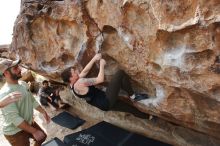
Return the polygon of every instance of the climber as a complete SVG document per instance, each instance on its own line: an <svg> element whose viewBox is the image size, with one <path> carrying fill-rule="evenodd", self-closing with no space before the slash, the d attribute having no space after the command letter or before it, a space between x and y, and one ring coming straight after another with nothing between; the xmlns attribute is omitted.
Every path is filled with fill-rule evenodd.
<svg viewBox="0 0 220 146"><path fill-rule="evenodd" d="M96 54L80 73L76 66L68 68L61 73L61 78L62 76L63 81L69 83L70 87L75 95L86 100L87 102L88 103L99 108L100 109L105 111L111 109L117 100L120 89L122 89L126 91L132 101L138 101L149 98L147 94L135 94L130 84L128 75L125 72L121 70L117 71L110 82L105 92L100 89L96 88L95 85L97 85L103 82L104 82L104 69L106 62L103 58L102 60L102 55L100 54ZM99 72L97 77L91 78L86 78L86 76L89 72L96 61L100 62Z"/></svg>

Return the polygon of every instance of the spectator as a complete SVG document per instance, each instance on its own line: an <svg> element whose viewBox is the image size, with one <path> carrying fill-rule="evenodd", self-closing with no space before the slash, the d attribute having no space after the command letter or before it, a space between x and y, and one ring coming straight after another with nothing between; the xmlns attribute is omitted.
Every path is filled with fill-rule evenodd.
<svg viewBox="0 0 220 146"><path fill-rule="evenodd" d="M45 80L42 83L43 86L39 89L38 95L40 96L40 103L45 106L51 106L49 107L53 109L56 108L56 109L64 107L65 103L64 104L59 94L59 89L53 89L53 88L49 86L49 81Z"/></svg>
<svg viewBox="0 0 220 146"><path fill-rule="evenodd" d="M2 72L6 80L6 82L0 91L0 99L4 98L4 97L12 94L16 91L21 93L21 99L5 106L5 107L1 108L2 113L3 117L3 132L5 137L9 142L12 146L30 146L29 138L33 138L34 140L34 146L41 146L41 144L45 141L46 137L47 137L45 133L40 127L33 119L33 109L35 109L39 111L44 117L48 124L50 122L50 118L46 112L39 104L35 99L28 89L28 85L24 82L18 80L22 77L21 74L21 69L19 66L20 60L14 61L7 59L0 59L0 69Z"/></svg>

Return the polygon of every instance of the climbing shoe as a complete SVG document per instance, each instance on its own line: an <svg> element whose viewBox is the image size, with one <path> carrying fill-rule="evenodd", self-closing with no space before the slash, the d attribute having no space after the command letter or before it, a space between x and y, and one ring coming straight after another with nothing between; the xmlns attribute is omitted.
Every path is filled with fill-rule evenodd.
<svg viewBox="0 0 220 146"><path fill-rule="evenodd" d="M142 100L147 99L150 97L146 94L140 93L142 94L135 94L135 98L132 100L137 101L138 101Z"/></svg>

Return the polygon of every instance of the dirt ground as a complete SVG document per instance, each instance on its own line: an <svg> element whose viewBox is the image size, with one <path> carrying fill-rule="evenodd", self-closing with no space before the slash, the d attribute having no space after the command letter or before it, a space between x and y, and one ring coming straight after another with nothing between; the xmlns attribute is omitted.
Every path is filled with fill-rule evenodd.
<svg viewBox="0 0 220 146"><path fill-rule="evenodd" d="M63 140L64 136L65 136L72 133L80 131L89 127L99 122L86 116L79 111L70 107L67 111L74 115L76 115L85 120L86 122L81 126L74 130L62 127L56 124L52 121L48 124L47 125L43 117L39 112L35 111L34 116L35 121L43 128L47 135L47 137L46 141L48 141L55 137L59 138L59 139ZM2 131L3 123L3 117L0 109L0 146L11 146L5 138ZM51 118L63 111L65 110L53 110L49 108L45 108L48 114ZM38 76L37 80L41 80L38 82L41 82L44 78L38 75ZM1 78L0 83L0 89L4 83ZM39 101L39 97L34 94L33 94L38 101ZM64 92L62 96L66 96ZM33 143L32 141L31 143Z"/></svg>
<svg viewBox="0 0 220 146"><path fill-rule="evenodd" d="M52 122L52 121L48 124L47 125L43 117L40 113L36 111L34 114L34 118L37 123L43 128L47 135L47 137L46 141L48 141L55 137L59 138L59 139L63 140L64 136L68 135L69 134L77 132L92 126L104 119L96 118L92 117L87 115L81 111L76 108L72 108L75 106L71 106L67 111L74 115L76 115L82 119L84 119L86 122L81 126L76 129L72 130L67 128L62 127ZM3 120L2 114L0 110L0 146L11 146L5 138L2 132ZM51 108L45 108L48 114L51 118L63 111L64 110L58 110L58 111L50 109ZM65 97L62 99L68 103L70 103L70 101L68 99L70 93L68 92L63 91L62 93L61 91L61 97ZM136 110L132 109L128 112L130 112L139 117L143 118L143 116L146 117L146 115L145 114L141 114L138 112L133 112ZM126 108L126 104L120 104L120 101L119 103L115 110L123 110L121 111L125 110L120 108ZM39 101L39 97L38 97L35 95L34 95L37 100ZM2 82L0 82L0 87L2 86ZM81 108L85 108L87 107L83 107ZM92 112L96 112L95 110ZM113 118L114 120L114 115Z"/></svg>
<svg viewBox="0 0 220 146"><path fill-rule="evenodd" d="M73 130L66 128L60 126L56 124L52 121L48 124L46 124L44 119L42 115L38 112L37 111L33 114L35 115L34 118L37 123L42 127L47 134L48 137L47 137L46 141L48 141L55 137L57 137L62 140L63 140L64 136L68 135L69 134L77 132L87 128L99 122L95 120L90 118L90 119L86 116L82 114L78 111L77 111L71 107L67 110L67 111L74 115L76 115L85 120L87 121L81 126L74 130ZM3 120L2 114L0 110L0 145L3 146L11 146L5 138L2 132ZM58 110L58 111L50 109L51 108L45 108L47 112L51 118L63 111L65 110Z"/></svg>

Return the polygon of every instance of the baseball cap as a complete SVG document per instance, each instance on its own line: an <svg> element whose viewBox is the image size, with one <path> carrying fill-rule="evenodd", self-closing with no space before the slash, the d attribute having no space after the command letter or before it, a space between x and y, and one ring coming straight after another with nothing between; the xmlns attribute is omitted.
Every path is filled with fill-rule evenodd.
<svg viewBox="0 0 220 146"><path fill-rule="evenodd" d="M14 61L9 59L4 58L0 58L0 73L2 74L9 68L15 66L21 62L21 60L19 59Z"/></svg>

